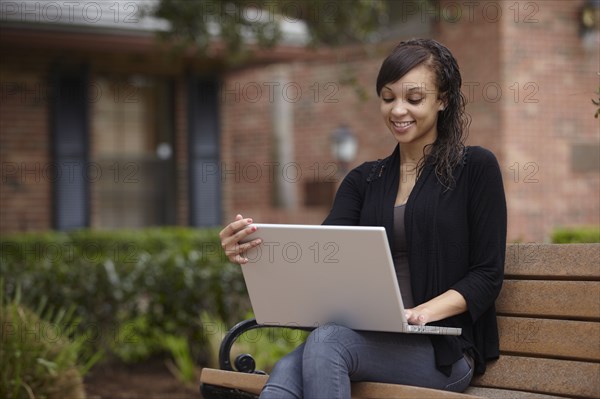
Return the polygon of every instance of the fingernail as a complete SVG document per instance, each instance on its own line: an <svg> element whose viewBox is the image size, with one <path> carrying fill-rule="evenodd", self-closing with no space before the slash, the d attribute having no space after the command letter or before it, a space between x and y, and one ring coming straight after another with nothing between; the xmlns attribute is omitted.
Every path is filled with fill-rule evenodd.
<svg viewBox="0 0 600 399"><path fill-rule="evenodd" d="M248 218L247 221L248 223L252 223L252 219L250 218Z"/></svg>

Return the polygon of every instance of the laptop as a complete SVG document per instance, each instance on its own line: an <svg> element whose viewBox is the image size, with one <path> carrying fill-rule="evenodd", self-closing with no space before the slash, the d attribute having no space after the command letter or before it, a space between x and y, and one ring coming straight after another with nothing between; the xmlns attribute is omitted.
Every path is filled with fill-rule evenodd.
<svg viewBox="0 0 600 399"><path fill-rule="evenodd" d="M256 320L259 324L296 327L317 327L328 324L338 324L357 330L409 333L461 335L461 328L408 324L384 227L311 225L273 224L255 223L257 231L248 236L243 243L261 237L262 244L249 250L244 255L250 260L241 267Z"/></svg>

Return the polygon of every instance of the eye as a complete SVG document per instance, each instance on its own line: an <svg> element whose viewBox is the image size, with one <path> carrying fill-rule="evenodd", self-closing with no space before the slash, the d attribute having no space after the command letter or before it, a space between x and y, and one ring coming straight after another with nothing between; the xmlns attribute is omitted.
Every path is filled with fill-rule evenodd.
<svg viewBox="0 0 600 399"><path fill-rule="evenodd" d="M417 104L421 103L423 100L423 98L409 98L408 101L409 103L417 105L415 104Z"/></svg>
<svg viewBox="0 0 600 399"><path fill-rule="evenodd" d="M382 97L382 101L384 101L386 103L390 103L394 101L394 98L388 97Z"/></svg>

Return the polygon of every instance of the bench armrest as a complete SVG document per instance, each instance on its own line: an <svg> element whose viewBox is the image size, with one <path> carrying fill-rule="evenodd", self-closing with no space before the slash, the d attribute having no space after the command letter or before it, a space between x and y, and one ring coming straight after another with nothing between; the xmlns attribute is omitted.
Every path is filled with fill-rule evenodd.
<svg viewBox="0 0 600 399"><path fill-rule="evenodd" d="M264 372L255 370L256 366L254 358L249 354L242 354L237 356L232 366L230 355L231 349L236 340L243 334L248 331L259 328L275 328L277 327L299 329L307 331L313 330L313 328L301 327L297 327L286 325L279 326L275 325L266 325L258 324L255 318L240 322L231 328L224 337L221 343L219 351L219 365L220 369L230 371L236 371L246 373L251 373L264 374Z"/></svg>

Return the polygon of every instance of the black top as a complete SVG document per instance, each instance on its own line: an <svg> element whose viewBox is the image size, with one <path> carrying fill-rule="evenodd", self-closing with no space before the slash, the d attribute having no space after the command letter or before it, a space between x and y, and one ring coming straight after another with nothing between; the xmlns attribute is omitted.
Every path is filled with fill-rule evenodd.
<svg viewBox="0 0 600 399"><path fill-rule="evenodd" d="M415 307L414 304L410 279L410 271L408 261L408 251L406 242L406 238L404 222L405 204L394 206L394 222L393 226L394 232L394 242L391 243L391 252L399 286L403 304L406 309Z"/></svg>
<svg viewBox="0 0 600 399"><path fill-rule="evenodd" d="M453 189L447 189L438 181L432 162L427 162L408 199L405 211L405 225L411 283L414 303L419 305L451 288L461 293L467 302L468 312L434 323L464 329L461 336L431 336L438 369L447 374L451 373L451 365L460 358L465 350L471 350L476 362L475 371L482 374L485 370L485 362L499 357L499 342L496 315L494 303L502 286L506 245L506 203L500 168L494 155L488 150L481 147L466 147L462 164L456 167L454 174L456 184ZM396 146L392 155L382 160L365 163L350 171L338 189L333 206L323 224L344 225L385 226L389 244L394 242L393 212L399 184L400 147Z"/></svg>

